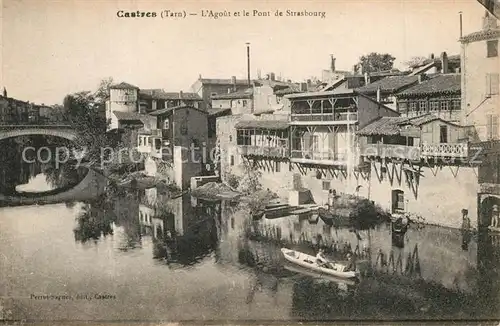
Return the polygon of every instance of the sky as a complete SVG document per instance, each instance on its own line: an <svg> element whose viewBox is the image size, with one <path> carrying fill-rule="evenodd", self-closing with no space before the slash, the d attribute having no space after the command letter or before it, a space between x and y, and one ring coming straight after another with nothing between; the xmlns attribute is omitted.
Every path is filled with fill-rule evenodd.
<svg viewBox="0 0 500 326"><path fill-rule="evenodd" d="M188 91L200 75L206 78L247 78L246 41L251 43L251 74L254 79L259 69L264 77L269 72L298 82L315 76L320 78L322 69L329 69L331 53L336 57L336 69L349 71L362 55L372 52L390 53L396 58L396 68L404 68L404 62L415 56L429 56L432 52L437 56L445 50L449 55L459 54L459 11L463 11L463 34L480 30L484 9L476 0L407 0L255 1L199 1L195 2L152 0L3 0L2 17L2 42L0 87L6 87L9 97L37 103L53 104L61 103L65 95L83 90L94 90L102 78L111 77L117 82L125 81L141 88L162 88L168 91ZM118 10L158 12L156 18L118 18ZM286 10L299 11L324 11L327 17L286 17ZM163 10L186 11L188 17L163 19L159 15ZM201 10L229 11L233 17L201 17ZM270 11L271 17L252 17L253 10ZM234 17L234 12L244 10L251 12L250 17ZM284 12L284 17L273 16L277 10Z"/></svg>

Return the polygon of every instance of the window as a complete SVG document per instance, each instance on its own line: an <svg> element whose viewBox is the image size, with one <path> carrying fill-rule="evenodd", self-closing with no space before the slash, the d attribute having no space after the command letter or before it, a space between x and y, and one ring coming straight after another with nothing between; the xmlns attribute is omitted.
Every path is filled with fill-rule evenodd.
<svg viewBox="0 0 500 326"><path fill-rule="evenodd" d="M230 157L230 165L233 166L234 166L234 157L232 154Z"/></svg>
<svg viewBox="0 0 500 326"><path fill-rule="evenodd" d="M489 40L491 41L487 41L487 56L488 58L493 57L497 57L498 55L498 40Z"/></svg>
<svg viewBox="0 0 500 326"><path fill-rule="evenodd" d="M499 116L497 115L488 115L487 118L487 136L488 140L494 140L499 138Z"/></svg>
<svg viewBox="0 0 500 326"><path fill-rule="evenodd" d="M486 76L486 94L491 96L492 95L498 95L499 93L499 74L497 73L488 73Z"/></svg>
<svg viewBox="0 0 500 326"><path fill-rule="evenodd" d="M398 189L392 191L392 207L393 213L399 211L404 211L405 207L404 191Z"/></svg>
<svg viewBox="0 0 500 326"><path fill-rule="evenodd" d="M440 143L447 143L448 141L448 129L446 125L441 125L440 128Z"/></svg>
<svg viewBox="0 0 500 326"><path fill-rule="evenodd" d="M251 137L253 133L253 131L251 130L237 130L237 145L251 145Z"/></svg>
<svg viewBox="0 0 500 326"><path fill-rule="evenodd" d="M245 107L247 106L247 100L243 100L242 103L244 108Z"/></svg>
<svg viewBox="0 0 500 326"><path fill-rule="evenodd" d="M420 101L419 104L419 111L426 111L427 109L427 102L425 101Z"/></svg>
<svg viewBox="0 0 500 326"><path fill-rule="evenodd" d="M165 119L163 125L163 129L169 129L170 124L169 123L169 119L167 119L169 118Z"/></svg>
<svg viewBox="0 0 500 326"><path fill-rule="evenodd" d="M280 162L276 162L276 167L275 172L280 172L281 168L280 166Z"/></svg>
<svg viewBox="0 0 500 326"><path fill-rule="evenodd" d="M453 100L452 103L452 110L460 110L461 108L461 101L459 100Z"/></svg>
<svg viewBox="0 0 500 326"><path fill-rule="evenodd" d="M430 104L430 110L433 111L438 111L439 109L439 102L437 101L431 101Z"/></svg>
<svg viewBox="0 0 500 326"><path fill-rule="evenodd" d="M330 190L331 185L330 181L322 181L322 188L325 192L326 191Z"/></svg>
<svg viewBox="0 0 500 326"><path fill-rule="evenodd" d="M399 102L398 105L399 111L401 111L406 112L408 108L407 102Z"/></svg>
<svg viewBox="0 0 500 326"><path fill-rule="evenodd" d="M441 101L440 104L440 108L442 111L447 110L448 110L449 106L449 105L448 101Z"/></svg>
<svg viewBox="0 0 500 326"><path fill-rule="evenodd" d="M412 111L416 111L416 102L410 102L409 107L411 112Z"/></svg>

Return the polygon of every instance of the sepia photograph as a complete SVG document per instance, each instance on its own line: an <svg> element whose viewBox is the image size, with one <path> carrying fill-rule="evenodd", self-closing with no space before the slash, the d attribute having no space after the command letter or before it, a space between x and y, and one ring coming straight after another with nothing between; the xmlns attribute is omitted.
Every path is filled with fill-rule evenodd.
<svg viewBox="0 0 500 326"><path fill-rule="evenodd" d="M159 0L0 0L0 322L61 324L79 322L124 324L145 323L241 324L456 322L498 324L500 320L500 0L171 1Z"/></svg>

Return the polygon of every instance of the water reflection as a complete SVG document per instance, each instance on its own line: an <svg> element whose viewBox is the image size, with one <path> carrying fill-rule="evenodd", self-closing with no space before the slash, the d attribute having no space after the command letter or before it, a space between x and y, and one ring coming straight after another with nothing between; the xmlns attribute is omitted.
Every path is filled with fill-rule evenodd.
<svg viewBox="0 0 500 326"><path fill-rule="evenodd" d="M0 221L1 242L0 257L7 257L11 268L0 267L5 280L0 283L10 296L25 288L28 293L54 291L87 292L88 288L115 293L120 299L120 303L99 308L98 303L88 302L89 315L81 315L75 307L63 305L55 313L58 318L69 317L121 319L252 319L306 319L310 320L432 318L498 318L500 309L500 237L489 234L465 234L461 231L430 226L409 229L403 238L404 246L393 245L390 224L357 233L335 228L302 216L253 221L243 203L195 201L188 195L177 197L160 187L143 190L124 190L108 184L106 194L94 199L38 208L26 207L26 214L4 212ZM356 255L358 267L364 271L359 282L320 276L308 270L285 263L280 251L283 246L311 254L323 247L330 259L343 260L348 251ZM39 309L31 309L34 302L18 300L15 313L32 318L54 318L47 313L50 303L37 303ZM55 244L31 249L37 244ZM468 245L464 249L464 236Z"/></svg>
<svg viewBox="0 0 500 326"><path fill-rule="evenodd" d="M49 138L39 137L20 137L18 138L11 138L0 141L0 193L6 195L16 195L31 196L51 194L64 191L73 187L83 180L89 171L82 167L78 168L72 163L57 163L53 154L57 147L64 143ZM33 150L26 151L23 158L23 150L28 146L33 147ZM38 150L43 147L46 148L37 155Z"/></svg>

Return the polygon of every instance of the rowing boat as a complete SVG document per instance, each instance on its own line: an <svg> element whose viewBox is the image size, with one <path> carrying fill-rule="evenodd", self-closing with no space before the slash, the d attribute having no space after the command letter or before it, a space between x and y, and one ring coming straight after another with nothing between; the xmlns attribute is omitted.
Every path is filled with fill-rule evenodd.
<svg viewBox="0 0 500 326"><path fill-rule="evenodd" d="M324 267L319 265L316 261L316 257L310 255L286 248L282 248L281 250L286 260L292 263L297 265L311 270L321 274L325 274L340 278L347 279L353 279L358 277L358 274L354 271L346 271L346 266L341 264L332 262L329 267Z"/></svg>

